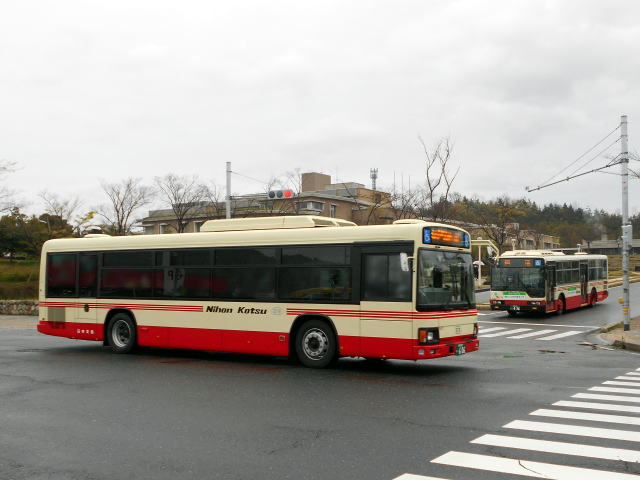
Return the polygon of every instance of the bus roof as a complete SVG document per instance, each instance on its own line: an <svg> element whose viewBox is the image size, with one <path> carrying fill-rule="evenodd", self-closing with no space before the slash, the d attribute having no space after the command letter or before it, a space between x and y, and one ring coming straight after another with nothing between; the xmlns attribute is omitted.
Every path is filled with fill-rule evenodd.
<svg viewBox="0 0 640 480"><path fill-rule="evenodd" d="M254 218L237 220L234 227L225 220L209 221L207 227L213 231L193 233L121 236L114 237L105 235L89 235L82 238L53 239L44 243L43 252L58 251L125 250L130 249L179 248L191 247L195 248L241 246L319 243L387 242L404 241L422 242L422 228L428 226L451 228L465 232L460 227L413 219L400 220L388 225L348 226L321 226L322 222L326 225L336 225L335 218L315 217L311 220L302 220L297 227L291 225L284 227L275 225L270 228L265 228L264 221ZM437 248L459 251L468 249L454 247L438 246ZM209 223L220 221L221 229ZM250 228L259 226L263 221L262 228ZM329 222L317 221L324 218ZM244 222L244 228L240 228Z"/></svg>
<svg viewBox="0 0 640 480"><path fill-rule="evenodd" d="M500 255L499 258L516 258L520 257L535 258L544 258L548 261L573 261L595 259L604 259L609 258L605 255L595 254L589 254L585 252L580 252L570 255L565 254L564 252L560 252L548 250L513 250L511 251L507 251Z"/></svg>

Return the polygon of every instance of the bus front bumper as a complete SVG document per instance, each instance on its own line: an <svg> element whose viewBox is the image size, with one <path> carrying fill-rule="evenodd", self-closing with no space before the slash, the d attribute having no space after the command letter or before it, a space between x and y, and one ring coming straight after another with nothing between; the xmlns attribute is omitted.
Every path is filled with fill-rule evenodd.
<svg viewBox="0 0 640 480"><path fill-rule="evenodd" d="M468 336L462 336L460 337L453 337L441 339L438 344L430 345L419 345L413 347L413 359L417 360L443 357L455 355L460 355L479 350L479 339Z"/></svg>
<svg viewBox="0 0 640 480"><path fill-rule="evenodd" d="M546 312L546 302L524 302L516 304L510 303L506 303L503 301L500 303L493 301L491 303L491 310L511 311L518 312Z"/></svg>

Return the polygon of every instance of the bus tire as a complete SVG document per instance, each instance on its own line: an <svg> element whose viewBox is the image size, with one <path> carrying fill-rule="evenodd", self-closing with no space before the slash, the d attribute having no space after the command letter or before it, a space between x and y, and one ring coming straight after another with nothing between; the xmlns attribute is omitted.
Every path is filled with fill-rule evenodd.
<svg viewBox="0 0 640 480"><path fill-rule="evenodd" d="M137 342L137 330L136 325L130 316L125 313L117 313L111 318L107 329L108 341L114 353L129 353L135 349Z"/></svg>
<svg viewBox="0 0 640 480"><path fill-rule="evenodd" d="M333 364L337 359L337 342L336 337L332 329L326 322L316 319L305 321L297 332L296 337L295 346L297 357L304 366L314 368L325 368Z"/></svg>
<svg viewBox="0 0 640 480"><path fill-rule="evenodd" d="M557 313L558 315L562 315L566 313L566 305L565 298L562 294L558 299L557 304Z"/></svg>

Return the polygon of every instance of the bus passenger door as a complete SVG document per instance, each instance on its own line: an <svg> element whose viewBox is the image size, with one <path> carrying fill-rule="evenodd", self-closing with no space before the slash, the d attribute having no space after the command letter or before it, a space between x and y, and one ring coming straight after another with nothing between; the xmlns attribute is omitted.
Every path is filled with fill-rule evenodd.
<svg viewBox="0 0 640 480"><path fill-rule="evenodd" d="M582 303L588 302L588 263L583 261L580 264L580 287L581 291Z"/></svg>
<svg viewBox="0 0 640 480"><path fill-rule="evenodd" d="M411 251L402 247L380 247L366 247L361 250L360 308L361 312L360 328L361 346L361 356L375 358L411 358L414 335L412 313L412 278L411 265L407 259Z"/></svg>
<svg viewBox="0 0 640 480"><path fill-rule="evenodd" d="M555 301L556 279L556 268L555 264L548 263L546 267L546 280L545 284L546 292L546 302L547 304L546 311L555 310Z"/></svg>

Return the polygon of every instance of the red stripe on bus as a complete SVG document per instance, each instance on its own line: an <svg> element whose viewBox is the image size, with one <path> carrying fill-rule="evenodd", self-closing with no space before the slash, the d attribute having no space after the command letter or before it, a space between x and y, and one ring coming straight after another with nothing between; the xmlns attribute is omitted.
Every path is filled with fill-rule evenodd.
<svg viewBox="0 0 640 480"><path fill-rule="evenodd" d="M132 310L174 311L204 312L203 306L181 305L159 304L132 304L110 303L68 302L40 302L39 305L45 307L83 308L87 306L90 308L101 309L124 308Z"/></svg>
<svg viewBox="0 0 640 480"><path fill-rule="evenodd" d="M289 334L284 332L264 332L237 330L224 330L151 326L138 325L138 345L153 347L270 355L275 356L289 356ZM339 336L338 341L341 356L355 356L412 360L441 357L455 354L455 343L465 343L469 352L478 350L478 340L469 335L441 339L438 345L418 345L416 339ZM104 327L99 323L52 322L40 321L37 326L38 331L45 334L69 338L102 341Z"/></svg>

